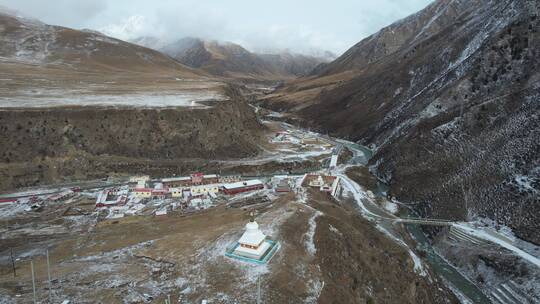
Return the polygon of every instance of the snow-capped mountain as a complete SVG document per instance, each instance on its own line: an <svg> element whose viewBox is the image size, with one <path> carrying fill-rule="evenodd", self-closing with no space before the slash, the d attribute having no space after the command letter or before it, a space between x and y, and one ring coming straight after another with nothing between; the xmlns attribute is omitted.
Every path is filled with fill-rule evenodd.
<svg viewBox="0 0 540 304"><path fill-rule="evenodd" d="M138 38L147 26L147 20L144 16L138 15L133 15L118 23L110 24L99 29L99 31L109 36L113 37L127 41Z"/></svg>

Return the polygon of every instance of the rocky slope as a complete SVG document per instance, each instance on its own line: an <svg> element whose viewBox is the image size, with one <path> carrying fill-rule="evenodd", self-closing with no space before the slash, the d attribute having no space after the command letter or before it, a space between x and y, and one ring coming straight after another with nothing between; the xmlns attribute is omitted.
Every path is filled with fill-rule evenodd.
<svg viewBox="0 0 540 304"><path fill-rule="evenodd" d="M105 177L111 174L132 173L142 173L157 174L152 168L160 168L161 172L178 174L182 169L182 164L186 162L185 171L194 170L193 166L204 166L196 160L207 159L224 159L245 157L256 153L261 128L251 108L231 87L227 93L231 100L218 102L213 107L205 109L175 108L160 109L152 108L64 107L41 109L22 109L0 110L0 129L3 135L0 139L1 150L0 155L0 189L6 189L52 183L72 179L84 179Z"/></svg>
<svg viewBox="0 0 540 304"><path fill-rule="evenodd" d="M192 67L201 69L213 75L258 80L263 80L290 79L294 77L306 75L312 71L315 67L324 62L324 59L315 57L289 53L285 52L277 54L258 54L250 52L241 46L236 44L227 42L209 41L196 38L184 38L165 46L159 50L186 65Z"/></svg>
<svg viewBox="0 0 540 304"><path fill-rule="evenodd" d="M413 206L424 216L458 219L490 218L510 227L523 239L540 244L540 207L538 200L540 189L540 129L539 125L540 105L539 63L540 35L539 5L537 1L438 0L419 13L399 21L362 41L332 63L319 67L310 77L291 82L263 101L268 106L292 112L306 124L325 131L373 145L377 150L371 164L374 171L392 186L392 195Z"/></svg>
<svg viewBox="0 0 540 304"><path fill-rule="evenodd" d="M457 303L455 296L432 274L421 276L414 269L414 263L410 257L404 249L389 239L358 214L357 204L346 201L338 204L334 201L330 202L324 194L314 191L310 193L311 204L321 215L315 219L317 225L314 238L316 249L316 261L323 276L324 286L317 303ZM301 231L301 226L295 229Z"/></svg>

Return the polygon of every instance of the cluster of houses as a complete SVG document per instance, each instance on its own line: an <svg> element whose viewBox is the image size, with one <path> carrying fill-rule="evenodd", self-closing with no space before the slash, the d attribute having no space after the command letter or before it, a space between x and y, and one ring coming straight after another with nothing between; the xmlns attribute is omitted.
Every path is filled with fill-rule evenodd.
<svg viewBox="0 0 540 304"><path fill-rule="evenodd" d="M218 194L232 195L244 192L262 189L266 188L264 184L261 180L250 180L242 181L240 176L220 176L215 174L207 175L200 173L195 173L185 177L179 177L165 178L158 181L151 182L149 177L145 176L132 179L130 182L137 184L133 187L128 187L114 188L103 190L98 196L96 200L96 208L106 207L109 208L122 207L132 200L138 202L146 200L162 200L169 199L173 201L172 208L179 207L184 208L191 207L195 209L205 209L212 205L212 199L216 199ZM162 215L167 213L164 210L158 210L155 215ZM134 205L142 205L138 203Z"/></svg>
<svg viewBox="0 0 540 304"><path fill-rule="evenodd" d="M78 187L73 187L73 188L61 190L61 191L52 193L48 192L40 193L36 192L32 195L28 195L16 197L6 197L0 198L0 208L9 206L14 205L25 205L24 211L27 212L36 211L40 211L44 208L47 203L58 203L63 202L75 197L82 190Z"/></svg>
<svg viewBox="0 0 540 304"><path fill-rule="evenodd" d="M29 212L30 211L40 211L43 207L46 202L55 203L63 202L76 196L79 191L80 193L80 188L71 188L73 189L68 189L60 192L52 194L45 198L34 195L28 199L29 207L25 208L25 211Z"/></svg>
<svg viewBox="0 0 540 304"><path fill-rule="evenodd" d="M200 173L196 173L186 177L181 177L165 178L158 182L154 183L154 187L148 187L148 181L144 180L138 181L137 185L133 190L136 197L147 198L163 198L167 197L178 198L189 198L203 196L215 197L219 192L229 195L255 190L264 189L264 185L262 181L258 180L252 180L242 181L240 176L220 176L215 174L207 175Z"/></svg>
<svg viewBox="0 0 540 304"><path fill-rule="evenodd" d="M124 217L125 215L146 214L153 214L157 216L164 216L171 210L181 210L185 213L206 209L214 205L215 200L219 197L231 196L246 192L265 189L266 185L259 179L242 180L241 176L221 176L213 174L207 175L200 173L196 173L186 177L179 177L165 178L153 181L147 176L136 177L130 180L130 185L114 188L109 188L100 192L96 199L96 208L108 210L108 218L112 219ZM296 185L296 177L284 176L274 176L269 183L269 187L273 188L274 192L278 194L291 192Z"/></svg>

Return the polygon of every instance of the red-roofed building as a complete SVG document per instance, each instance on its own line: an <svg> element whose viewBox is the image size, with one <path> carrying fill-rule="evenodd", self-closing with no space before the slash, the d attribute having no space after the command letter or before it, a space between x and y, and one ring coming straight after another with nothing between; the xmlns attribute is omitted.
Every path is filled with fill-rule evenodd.
<svg viewBox="0 0 540 304"><path fill-rule="evenodd" d="M166 197L169 192L168 189L152 189L151 194L151 196L156 197L162 197L160 198Z"/></svg>
<svg viewBox="0 0 540 304"><path fill-rule="evenodd" d="M222 189L225 194L229 195L233 195L239 193L251 191L256 190L264 189L264 184L259 180L250 180L246 181L228 184L223 185Z"/></svg>
<svg viewBox="0 0 540 304"><path fill-rule="evenodd" d="M204 174L202 173L194 173L192 174L191 175L191 181L192 185L199 185L203 183L204 178Z"/></svg>

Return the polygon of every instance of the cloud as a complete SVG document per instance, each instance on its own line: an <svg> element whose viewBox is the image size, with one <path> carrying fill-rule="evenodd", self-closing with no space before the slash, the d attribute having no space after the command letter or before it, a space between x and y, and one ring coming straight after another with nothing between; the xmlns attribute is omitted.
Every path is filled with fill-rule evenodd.
<svg viewBox="0 0 540 304"><path fill-rule="evenodd" d="M101 32L105 34L119 39L126 40L131 40L143 36L148 36L147 29L152 28L150 27L146 17L139 15L134 15L125 19L118 23L110 24L98 29Z"/></svg>
<svg viewBox="0 0 540 304"><path fill-rule="evenodd" d="M188 1L176 2L172 3L165 1L150 10L138 9L136 5L131 11L133 14L120 19L111 17L106 24L100 27L97 21L98 30L121 39L131 39L142 36L154 36L170 40L190 36L212 39L217 39L226 35L230 30L227 29L228 22L221 12L214 8Z"/></svg>
<svg viewBox="0 0 540 304"><path fill-rule="evenodd" d="M286 49L301 53L312 54L320 50L329 50L334 52L338 52L350 46L336 35L325 31L321 31L307 25L286 25L274 24L267 27L258 29L251 32L237 33L236 38L231 38L231 41L242 45L251 50L261 52L271 52Z"/></svg>
<svg viewBox="0 0 540 304"><path fill-rule="evenodd" d="M376 0L341 0L337 2L329 2L325 0L275 0L271 1L235 0L152 0L58 0L54 1L34 0L0 0L0 4L19 10L48 23L77 28L92 28L121 39L133 39L140 36L155 36L163 39L172 40L188 36L227 41L238 43L252 50L269 50L288 49L299 52L308 52L314 49L329 50L340 54L362 39L398 19L413 13L428 4L432 0Z"/></svg>
<svg viewBox="0 0 540 304"><path fill-rule="evenodd" d="M75 1L69 0L41 1L43 0L0 0L0 4L9 8L17 10L27 15L35 17L48 24L60 25L70 27L80 27L81 21L93 19L101 13L107 10L108 6L108 1L104 0L79 0Z"/></svg>

